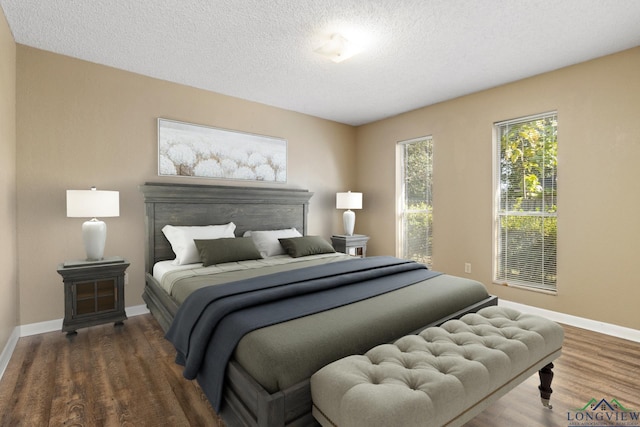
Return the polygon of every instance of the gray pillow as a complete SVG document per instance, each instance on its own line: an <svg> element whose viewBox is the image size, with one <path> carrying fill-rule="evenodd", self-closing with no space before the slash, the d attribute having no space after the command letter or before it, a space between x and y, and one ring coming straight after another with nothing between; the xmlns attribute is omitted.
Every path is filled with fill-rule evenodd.
<svg viewBox="0 0 640 427"><path fill-rule="evenodd" d="M303 236L305 237L280 238L279 241L287 254L295 258L317 254L332 253L335 251L331 244L319 236Z"/></svg>
<svg viewBox="0 0 640 427"><path fill-rule="evenodd" d="M208 240L194 240L196 246L198 250L203 266L208 266L222 263L258 259L262 258L251 237L240 237L236 238L223 238Z"/></svg>

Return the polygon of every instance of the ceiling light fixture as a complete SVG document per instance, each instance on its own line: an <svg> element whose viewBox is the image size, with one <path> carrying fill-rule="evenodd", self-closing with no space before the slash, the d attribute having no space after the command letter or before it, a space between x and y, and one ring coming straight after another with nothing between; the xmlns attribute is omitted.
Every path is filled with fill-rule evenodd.
<svg viewBox="0 0 640 427"><path fill-rule="evenodd" d="M328 58L334 62L339 63L351 57L360 52L351 42L341 35L335 32L327 42L315 50L315 52Z"/></svg>

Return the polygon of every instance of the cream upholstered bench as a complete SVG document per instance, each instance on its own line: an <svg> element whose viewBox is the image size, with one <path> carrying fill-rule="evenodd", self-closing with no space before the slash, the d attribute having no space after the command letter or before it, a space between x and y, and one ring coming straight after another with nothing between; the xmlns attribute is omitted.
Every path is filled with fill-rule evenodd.
<svg viewBox="0 0 640 427"><path fill-rule="evenodd" d="M515 310L501 307L489 307L455 320L451 320L438 327L427 328L418 335L408 335L391 344L377 346L363 355L348 356L323 367L310 378L314 417L321 425L345 427L358 426L461 426L510 390L539 370L541 380L540 391L543 404L549 407L553 362L560 354L563 338L563 330L557 323L538 316L523 314Z"/></svg>

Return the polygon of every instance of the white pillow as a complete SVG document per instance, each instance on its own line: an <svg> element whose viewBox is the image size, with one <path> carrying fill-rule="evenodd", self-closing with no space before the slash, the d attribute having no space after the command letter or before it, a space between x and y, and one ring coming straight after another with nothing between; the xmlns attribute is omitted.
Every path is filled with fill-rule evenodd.
<svg viewBox="0 0 640 427"><path fill-rule="evenodd" d="M283 238L300 237L303 235L294 228L275 230L261 231L251 231L250 235L262 257L265 258L277 255L285 254L285 250L281 245L278 239Z"/></svg>
<svg viewBox="0 0 640 427"><path fill-rule="evenodd" d="M170 243L176 257L173 263L177 265L191 264L200 262L200 257L195 244L194 239L203 239L201 240L224 238L231 238L235 237L234 231L236 227L234 222L223 225L195 226L179 226L165 225L161 230Z"/></svg>

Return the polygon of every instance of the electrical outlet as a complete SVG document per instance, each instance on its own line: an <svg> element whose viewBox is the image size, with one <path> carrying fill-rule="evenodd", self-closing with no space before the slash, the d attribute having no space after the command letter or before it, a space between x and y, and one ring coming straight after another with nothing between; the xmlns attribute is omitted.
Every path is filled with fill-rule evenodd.
<svg viewBox="0 0 640 427"><path fill-rule="evenodd" d="M465 263L464 268L465 273L466 273L470 274L471 272L471 263Z"/></svg>

